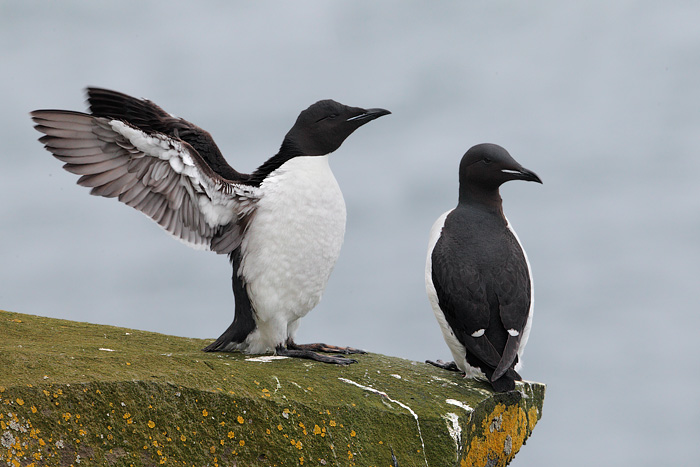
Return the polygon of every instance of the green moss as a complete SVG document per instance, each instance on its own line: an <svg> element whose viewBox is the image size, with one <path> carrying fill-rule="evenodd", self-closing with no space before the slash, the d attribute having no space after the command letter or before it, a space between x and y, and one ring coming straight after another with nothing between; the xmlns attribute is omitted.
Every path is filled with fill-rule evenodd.
<svg viewBox="0 0 700 467"><path fill-rule="evenodd" d="M514 394L493 394L487 385L421 363L375 354L359 355L357 364L341 367L294 359L279 359L264 363L242 354L208 354L200 351L209 341L168 336L154 333L5 312L0 313L0 463L22 466L83 465L146 466L158 465L229 466L295 466L299 465L390 466L392 448L402 467L455 465L466 459L484 465L497 457L502 466L513 457L540 418L545 386L535 383L523 383ZM455 401L470 406L471 410L455 405ZM455 427L462 431L456 440Z"/></svg>

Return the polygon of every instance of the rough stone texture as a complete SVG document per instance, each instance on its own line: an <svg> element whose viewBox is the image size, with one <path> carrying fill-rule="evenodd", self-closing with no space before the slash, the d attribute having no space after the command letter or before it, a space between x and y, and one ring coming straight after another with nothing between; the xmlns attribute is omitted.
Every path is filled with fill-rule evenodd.
<svg viewBox="0 0 700 467"><path fill-rule="evenodd" d="M357 364L341 367L294 359L246 356L241 354L209 354L199 351L208 341L113 327L53 319L0 311L0 466L154 466L360 466L393 467L392 449L400 466L502 466L510 462L532 432L541 415L545 389L543 384L525 382L508 394L494 394L484 382L473 381L426 364L375 354L360 355Z"/></svg>

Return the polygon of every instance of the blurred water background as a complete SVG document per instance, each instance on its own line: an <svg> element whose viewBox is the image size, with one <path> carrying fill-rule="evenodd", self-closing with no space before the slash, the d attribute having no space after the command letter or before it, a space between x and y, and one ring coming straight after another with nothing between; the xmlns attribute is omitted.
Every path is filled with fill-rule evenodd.
<svg viewBox="0 0 700 467"><path fill-rule="evenodd" d="M168 237L150 219L115 201L92 197L40 145L27 113L36 108L84 109L83 87L94 84L147 98L210 131L233 167L250 172L275 152L301 109L327 97L353 106L384 107L394 112L354 133L330 159L348 205L348 224L344 248L321 304L301 324L299 342L322 341L418 360L450 357L424 294L423 271L428 231L436 217L456 204L458 162L472 144L495 141L544 179L544 185L511 183L502 188L506 213L528 251L535 275L536 313L522 376L548 384L543 418L514 466L631 466L694 465L700 428L699 373L700 183L700 4L690 1L488 2L162 1L158 2L1 1L0 13L0 309L213 339L229 325L234 311L227 258L191 250Z"/></svg>

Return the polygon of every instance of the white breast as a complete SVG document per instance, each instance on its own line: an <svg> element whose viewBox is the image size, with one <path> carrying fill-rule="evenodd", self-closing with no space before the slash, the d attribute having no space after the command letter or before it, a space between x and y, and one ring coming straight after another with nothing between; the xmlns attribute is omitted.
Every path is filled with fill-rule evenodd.
<svg viewBox="0 0 700 467"><path fill-rule="evenodd" d="M261 185L262 197L258 203L254 217L243 239L241 271L248 285L248 294L256 314L256 329L248 338L248 352L255 353L269 352L292 336L298 325L297 321L318 304L343 243L346 219L346 207L341 191L330 169L327 156L294 157L269 175Z"/></svg>

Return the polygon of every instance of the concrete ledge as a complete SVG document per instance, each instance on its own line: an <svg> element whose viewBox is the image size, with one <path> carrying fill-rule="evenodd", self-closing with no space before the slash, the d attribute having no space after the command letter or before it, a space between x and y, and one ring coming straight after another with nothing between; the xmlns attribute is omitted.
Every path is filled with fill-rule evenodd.
<svg viewBox="0 0 700 467"><path fill-rule="evenodd" d="M486 383L470 380L422 363L375 354L359 355L357 364L341 367L294 359L226 354L208 354L200 351L209 341L0 311L0 466L151 466L155 465L208 466L392 466L392 449L400 466L502 466L514 458L541 416L545 385L527 382L517 385L517 390L506 394L494 394Z"/></svg>

